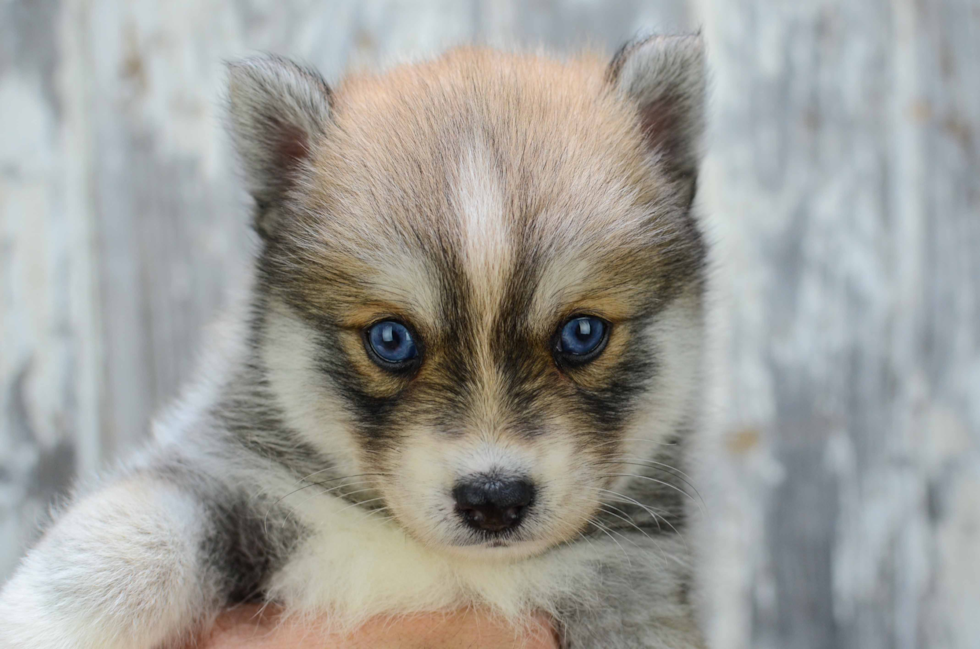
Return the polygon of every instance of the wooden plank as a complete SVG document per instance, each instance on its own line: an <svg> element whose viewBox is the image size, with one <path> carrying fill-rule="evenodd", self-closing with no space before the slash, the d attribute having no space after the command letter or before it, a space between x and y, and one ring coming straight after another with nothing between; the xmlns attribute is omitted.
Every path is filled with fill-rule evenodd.
<svg viewBox="0 0 980 649"><path fill-rule="evenodd" d="M977 197L980 84L977 1L781 3L709 0L701 3L715 74L715 115L704 196L716 237L722 242L719 272L723 306L718 315L720 409L715 426L725 452L718 462L725 507L710 562L722 575L711 632L717 647L976 647L980 634L974 613L980 605L980 553L965 550L979 547L980 404L980 265L980 208Z"/></svg>
<svg viewBox="0 0 980 649"><path fill-rule="evenodd" d="M91 225L84 198L85 146L71 129L80 119L69 81L59 78L60 55L75 55L74 43L61 43L58 38L64 15L58 0L31 2L8 2L0 5L0 576L11 569L51 500L68 486L79 466L94 468L99 460L99 446L76 442L97 435L99 401L97 299L92 290Z"/></svg>

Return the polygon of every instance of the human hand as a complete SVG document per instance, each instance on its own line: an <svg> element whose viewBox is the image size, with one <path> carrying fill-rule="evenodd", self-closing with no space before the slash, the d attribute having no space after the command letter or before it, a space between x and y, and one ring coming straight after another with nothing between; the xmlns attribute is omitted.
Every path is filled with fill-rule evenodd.
<svg viewBox="0 0 980 649"><path fill-rule="evenodd" d="M550 621L540 616L529 623L527 633L523 634L502 620L486 613L472 610L388 618L375 618L350 634L318 632L315 624L307 620L282 618L279 610L268 608L263 611L254 606L243 606L227 612L220 617L214 627L195 649L558 649L558 643Z"/></svg>

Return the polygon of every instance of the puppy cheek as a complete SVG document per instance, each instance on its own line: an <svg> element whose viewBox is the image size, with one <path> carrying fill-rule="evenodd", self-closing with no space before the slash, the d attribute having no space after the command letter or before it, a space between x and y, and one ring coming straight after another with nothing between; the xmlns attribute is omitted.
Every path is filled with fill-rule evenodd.
<svg viewBox="0 0 980 649"><path fill-rule="evenodd" d="M447 458L445 443L439 443L431 432L423 429L407 430L399 444L388 451L384 460L388 475L383 493L395 517L416 537L436 543L443 543L449 535L448 514L452 511L451 491L455 475Z"/></svg>
<svg viewBox="0 0 980 649"><path fill-rule="evenodd" d="M570 421L561 423L560 429L538 441L535 447L536 481L541 485L538 517L542 528L537 533L548 537L549 542L558 543L573 537L581 531L598 509L603 481L598 455L580 441L581 437L571 432Z"/></svg>

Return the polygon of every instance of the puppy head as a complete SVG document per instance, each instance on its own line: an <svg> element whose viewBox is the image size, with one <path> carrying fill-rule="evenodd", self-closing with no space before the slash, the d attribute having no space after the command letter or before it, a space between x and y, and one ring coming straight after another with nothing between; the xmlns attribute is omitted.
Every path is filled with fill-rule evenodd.
<svg viewBox="0 0 980 649"><path fill-rule="evenodd" d="M588 57L568 62L480 50L456 50L432 62L401 67L380 75L350 76L333 92L316 73L272 56L231 65L230 112L235 137L257 207L256 225L265 245L259 262L263 358L292 430L329 456L343 474L362 481L373 502L387 508L407 532L426 544L486 556L530 555L580 534L620 478L619 461L650 455L676 429L694 387L701 330L700 301L704 249L688 209L693 198L704 89L702 44L697 37L656 37L626 46L609 65Z"/></svg>

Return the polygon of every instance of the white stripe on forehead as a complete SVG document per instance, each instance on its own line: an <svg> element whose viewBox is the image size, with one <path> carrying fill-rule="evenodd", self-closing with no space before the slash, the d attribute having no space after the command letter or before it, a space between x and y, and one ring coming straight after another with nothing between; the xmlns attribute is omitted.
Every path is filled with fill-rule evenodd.
<svg viewBox="0 0 980 649"><path fill-rule="evenodd" d="M498 308L505 289L513 254L510 227L511 220L505 212L504 186L498 170L494 168L488 148L481 142L477 141L463 153L453 184L452 206L459 220L463 256L466 272L474 288L474 297L478 310L489 316Z"/></svg>

